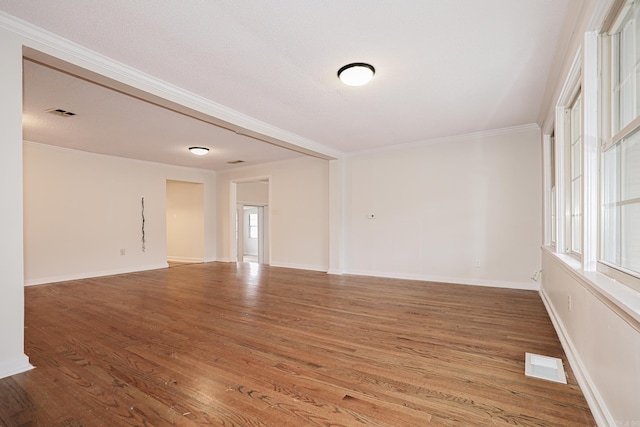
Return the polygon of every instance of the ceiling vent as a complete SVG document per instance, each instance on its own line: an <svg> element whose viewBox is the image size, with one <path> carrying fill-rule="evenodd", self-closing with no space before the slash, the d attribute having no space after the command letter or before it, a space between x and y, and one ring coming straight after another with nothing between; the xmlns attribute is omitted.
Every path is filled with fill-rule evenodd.
<svg viewBox="0 0 640 427"><path fill-rule="evenodd" d="M76 115L76 113L75 113L58 108L52 108L44 111L46 112L60 116L65 117L71 117Z"/></svg>
<svg viewBox="0 0 640 427"><path fill-rule="evenodd" d="M236 160L232 161L228 161L227 164L236 165L234 164L239 164L245 162L242 160Z"/></svg>

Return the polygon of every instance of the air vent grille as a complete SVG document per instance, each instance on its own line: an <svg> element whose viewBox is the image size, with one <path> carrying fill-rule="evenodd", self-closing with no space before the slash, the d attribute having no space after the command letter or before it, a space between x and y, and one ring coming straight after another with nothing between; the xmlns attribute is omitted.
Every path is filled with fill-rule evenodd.
<svg viewBox="0 0 640 427"><path fill-rule="evenodd" d="M64 117L72 117L76 115L77 114L60 108L53 108L51 109L45 110L45 112L53 114Z"/></svg>
<svg viewBox="0 0 640 427"><path fill-rule="evenodd" d="M527 376L565 384L567 384L567 380L561 359L552 357L529 353L525 353L525 375Z"/></svg>

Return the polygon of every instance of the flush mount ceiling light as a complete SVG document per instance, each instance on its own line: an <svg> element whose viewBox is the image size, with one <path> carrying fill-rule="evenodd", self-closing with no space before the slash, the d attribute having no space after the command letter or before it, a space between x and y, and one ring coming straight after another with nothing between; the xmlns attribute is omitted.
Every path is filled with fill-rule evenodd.
<svg viewBox="0 0 640 427"><path fill-rule="evenodd" d="M337 74L340 80L345 84L351 86L360 86L369 82L373 77L375 73L375 69L372 65L364 63L352 63L344 66L339 69Z"/></svg>
<svg viewBox="0 0 640 427"><path fill-rule="evenodd" d="M209 149L204 147L197 147L193 146L195 147L189 147L189 151L194 154L200 156L207 154L209 151Z"/></svg>

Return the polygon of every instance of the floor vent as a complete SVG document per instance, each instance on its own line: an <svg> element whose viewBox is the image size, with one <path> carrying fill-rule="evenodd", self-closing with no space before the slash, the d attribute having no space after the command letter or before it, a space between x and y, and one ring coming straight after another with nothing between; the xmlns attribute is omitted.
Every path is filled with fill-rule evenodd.
<svg viewBox="0 0 640 427"><path fill-rule="evenodd" d="M561 359L552 357L528 353L525 353L525 375L527 376L541 379L560 383L567 384L565 373Z"/></svg>

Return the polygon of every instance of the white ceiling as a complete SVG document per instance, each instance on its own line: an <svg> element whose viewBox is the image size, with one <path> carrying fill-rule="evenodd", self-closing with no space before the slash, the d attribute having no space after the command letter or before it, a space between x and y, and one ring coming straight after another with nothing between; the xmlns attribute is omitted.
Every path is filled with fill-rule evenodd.
<svg viewBox="0 0 640 427"><path fill-rule="evenodd" d="M193 0L188 2L172 0L57 0L0 0L0 9L125 64L256 119L344 153L538 122L554 58L565 42L561 36L564 22L573 22L582 0L324 0L320 1L302 0ZM178 158L177 149L205 137L226 154L218 162L197 166L218 169L227 161L254 155L265 160L290 157L292 152L233 134L223 136L214 126L172 115L166 110L84 82L28 62L25 69L25 109L77 108L78 118L60 119L79 129L54 125L52 119L35 121L39 129L25 122L25 138L43 142L56 130L76 148L109 153L111 149L155 146L157 158L141 152L147 159L171 163ZM349 62L371 62L377 74L369 85L355 88L342 85L336 77L337 69ZM74 90L59 90L59 85L73 86ZM77 124L86 118L91 124ZM108 135L108 143L98 135Z"/></svg>
<svg viewBox="0 0 640 427"><path fill-rule="evenodd" d="M204 169L223 170L241 166L281 160L298 157L302 154L250 138L121 93L28 60L24 60L23 137L27 141L42 143L96 153ZM190 145L211 148L206 156L195 156L186 150ZM74 117L63 117L45 112L53 108L59 108L75 113ZM231 165L226 162L244 160L243 164Z"/></svg>

